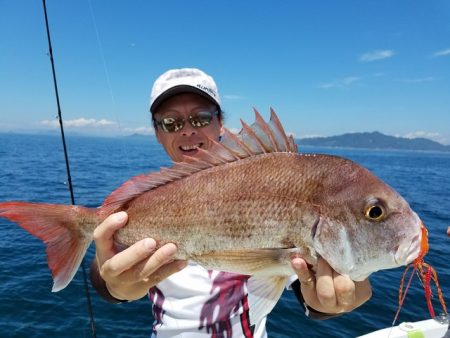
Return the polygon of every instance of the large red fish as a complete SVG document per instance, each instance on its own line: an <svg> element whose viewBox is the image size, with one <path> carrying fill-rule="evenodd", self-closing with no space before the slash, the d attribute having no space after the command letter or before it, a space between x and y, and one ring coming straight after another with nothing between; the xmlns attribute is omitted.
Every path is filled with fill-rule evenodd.
<svg viewBox="0 0 450 338"><path fill-rule="evenodd" d="M169 169L132 178L111 194L99 208L93 209L77 206L8 202L0 203L0 216L15 222L46 243L47 258L54 280L53 291L59 291L71 281L92 239L93 230L110 214L122 210L129 214L128 225L116 233L115 240L119 245L128 246L145 237L155 238L159 247L168 242L174 242L178 248L177 259L189 259L209 268L273 279L277 286L274 293L280 293L286 277L293 274L289 258L291 254L301 255L314 267L320 255L339 273L347 275L355 281L363 280L373 272L410 263L420 255L422 237L421 232L422 222L400 195L366 169L349 160L335 156L299 154L292 137L287 137L274 112L268 124L256 112L256 122L251 126L244 125L238 137L226 131L221 143L215 143L211 151L202 151L200 158L187 158Z"/></svg>

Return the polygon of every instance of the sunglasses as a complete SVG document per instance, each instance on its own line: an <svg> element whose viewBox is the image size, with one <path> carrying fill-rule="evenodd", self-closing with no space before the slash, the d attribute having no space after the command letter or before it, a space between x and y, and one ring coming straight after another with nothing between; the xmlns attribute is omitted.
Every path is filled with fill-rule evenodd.
<svg viewBox="0 0 450 338"><path fill-rule="evenodd" d="M186 118L166 117L158 121L154 120L155 125L160 127L161 130L167 133L171 133L181 131L185 125L186 121ZM190 124L193 128L202 128L210 125L214 115L219 115L219 111L212 112L208 111L199 111L194 115L190 115L187 119Z"/></svg>

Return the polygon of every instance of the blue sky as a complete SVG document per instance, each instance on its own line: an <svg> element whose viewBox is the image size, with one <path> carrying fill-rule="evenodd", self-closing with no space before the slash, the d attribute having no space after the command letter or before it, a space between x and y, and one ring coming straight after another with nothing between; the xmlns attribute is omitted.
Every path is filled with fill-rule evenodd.
<svg viewBox="0 0 450 338"><path fill-rule="evenodd" d="M212 75L218 83L228 128L239 128L239 118L249 121L253 120L252 106L257 108L267 118L270 106L276 110L286 129L297 137L334 135L350 132L377 131L396 136L424 136L450 145L450 1L293 1L124 1L88 0L66 1L48 0L47 4L62 110L67 129L74 132L107 135L123 135L135 132L151 132L148 110L150 88L155 78L166 69L184 67L198 67ZM29 131L55 128L56 107L41 0L0 1L0 131Z"/></svg>

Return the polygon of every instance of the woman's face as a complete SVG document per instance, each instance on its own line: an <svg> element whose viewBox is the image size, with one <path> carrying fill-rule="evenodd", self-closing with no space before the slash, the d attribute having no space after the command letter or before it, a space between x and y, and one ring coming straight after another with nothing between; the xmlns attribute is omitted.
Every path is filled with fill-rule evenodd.
<svg viewBox="0 0 450 338"><path fill-rule="evenodd" d="M222 123L217 115L213 114L210 124L202 127L194 128L189 121L189 116L195 117L199 112L208 112L215 113L218 109L212 102L203 97L196 94L188 93L183 93L171 97L163 102L158 108L154 115L157 124L164 119L184 119L184 125L180 130L173 132L166 132L162 129L161 125L157 125L155 132L158 141L164 148L173 161L178 162L183 161L183 155L191 156L195 157L198 153L198 147L206 150L210 149L212 145L210 139L218 141L222 131Z"/></svg>

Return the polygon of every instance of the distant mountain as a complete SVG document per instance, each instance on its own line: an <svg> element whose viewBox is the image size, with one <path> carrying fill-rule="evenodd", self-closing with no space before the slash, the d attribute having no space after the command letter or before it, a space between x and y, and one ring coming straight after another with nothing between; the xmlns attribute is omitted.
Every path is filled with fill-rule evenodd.
<svg viewBox="0 0 450 338"><path fill-rule="evenodd" d="M297 143L301 146L304 145L326 147L362 148L377 149L407 150L430 151L450 151L450 146L440 144L440 143L424 138L418 138L410 139L386 135L379 132L364 132L362 133L349 133L337 136L325 137L320 137L297 139Z"/></svg>

